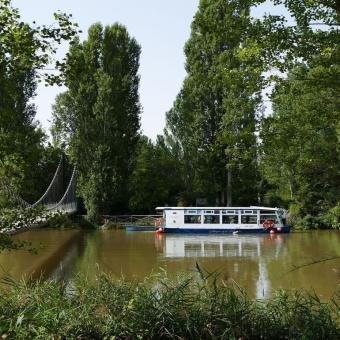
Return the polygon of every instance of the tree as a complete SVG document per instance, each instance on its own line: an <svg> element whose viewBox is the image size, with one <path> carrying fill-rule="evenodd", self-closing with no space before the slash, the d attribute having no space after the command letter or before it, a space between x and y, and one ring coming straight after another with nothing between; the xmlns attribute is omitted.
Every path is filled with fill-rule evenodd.
<svg viewBox="0 0 340 340"><path fill-rule="evenodd" d="M256 187L257 169L256 140L257 112L260 101L260 93L262 86L262 66L258 59L258 50L249 40L249 35L253 30L252 21L249 14L250 8L250 1L201 0L192 25L191 35L185 47L187 77L173 107L167 114L167 131L181 146L185 168L190 173L186 177L192 178L198 195L203 195L209 198L210 202L231 205L233 192L236 203L253 203L257 198L256 190L250 190ZM240 182L245 190L238 190ZM247 196L243 195L247 190ZM227 200L224 199L227 192Z"/></svg>
<svg viewBox="0 0 340 340"><path fill-rule="evenodd" d="M176 206L180 199L180 193L183 187L181 180L181 170L180 165L176 156L169 147L162 136L158 136L156 143L152 143L148 138L144 136L140 138L136 161L136 165L132 174L131 187L130 207L132 211L139 213L154 213L156 206Z"/></svg>
<svg viewBox="0 0 340 340"><path fill-rule="evenodd" d="M327 88L323 82L317 82L320 75L320 68L310 68L305 65L300 65L290 72L287 79L280 82L276 87L272 97L274 114L264 120L261 134L262 140L262 165L265 175L269 182L281 188L279 191L287 201L287 198L298 205L300 216L308 214L315 216L334 207L340 199L338 190L340 183L340 160L338 131L340 115L338 93L333 89L331 83ZM289 197L283 193L289 192Z"/></svg>
<svg viewBox="0 0 340 340"><path fill-rule="evenodd" d="M286 72L295 67L297 61L309 63L320 54L324 53L328 49L332 49L338 45L339 37L340 11L340 0L314 0L306 1L284 0L274 0L274 5L284 5L293 19L293 24L287 24L287 18L283 15L276 15L266 14L263 20L258 19L254 23L255 28L250 38L255 42L261 51L261 57L267 70L273 70L273 68L282 72ZM266 1L264 0L251 1L253 5L257 5Z"/></svg>
<svg viewBox="0 0 340 340"><path fill-rule="evenodd" d="M263 120L262 129L262 147L261 166L266 180L272 185L271 194L275 191L277 196L287 203L293 203L300 218L305 217L321 218L316 224L326 224L334 218L322 218L329 212L336 210L340 200L336 189L339 185L339 124L340 104L338 95L340 88L339 76L340 54L339 44L340 0L323 1L319 0L308 1L278 0L274 4L284 4L294 20L293 25L287 25L284 17L280 16L267 15L263 21L257 21L258 35L251 38L260 46L265 68L270 71L274 68L282 72L272 77L274 91L272 96L274 115ZM288 76L283 72L288 72Z"/></svg>
<svg viewBox="0 0 340 340"><path fill-rule="evenodd" d="M99 24L92 25L88 32L88 39L82 43L78 41L72 45L68 54L66 65L66 84L68 90L56 98L53 115L53 134L55 142L59 145L65 144L73 162L77 165L79 176L79 192L84 201L88 214L92 220L97 220L100 214L125 211L128 206L128 185L134 163L136 146L138 138L140 106L138 93L139 79L138 75L140 48L135 39L130 37L125 27L117 23L104 28Z"/></svg>
<svg viewBox="0 0 340 340"><path fill-rule="evenodd" d="M43 74L43 69L52 61L52 57L56 50L56 45L63 40L72 40L77 33L76 24L71 23L70 16L61 13L55 14L56 24L50 27L45 26L37 27L34 23L30 25L21 21L18 10L12 7L9 0L0 0L0 176L4 177L28 200L33 200L41 191L41 180L33 181L28 179L33 177L43 156L46 137L39 125L35 120L36 108L31 102L36 93L37 81L45 79L49 84L62 82L59 74ZM6 197L2 192L0 199L0 204L8 204ZM63 63L56 61L56 68L62 68Z"/></svg>

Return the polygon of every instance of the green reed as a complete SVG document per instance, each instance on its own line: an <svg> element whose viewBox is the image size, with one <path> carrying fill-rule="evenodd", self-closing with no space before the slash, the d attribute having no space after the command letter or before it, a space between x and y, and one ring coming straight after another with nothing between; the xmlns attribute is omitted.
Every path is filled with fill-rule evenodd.
<svg viewBox="0 0 340 340"><path fill-rule="evenodd" d="M203 275L200 281L187 276L180 276L175 280L157 276L141 281L134 281L123 279L114 279L102 273L93 281L80 276L68 284L51 281L29 281L17 283L7 279L8 286L0 291L0 336L5 338L26 339L35 338L48 339L70 338L89 339L95 338L118 339L312 339L340 339L338 295L327 303L321 302L315 295L294 291L279 290L268 300L257 301L249 298L243 290L235 286L228 286L216 280L216 276L208 277Z"/></svg>

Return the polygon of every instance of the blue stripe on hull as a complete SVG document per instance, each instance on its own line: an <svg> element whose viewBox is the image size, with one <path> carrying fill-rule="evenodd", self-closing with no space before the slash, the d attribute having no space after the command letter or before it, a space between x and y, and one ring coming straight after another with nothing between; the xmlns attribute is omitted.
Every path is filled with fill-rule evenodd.
<svg viewBox="0 0 340 340"><path fill-rule="evenodd" d="M154 226L129 226L129 225L125 227L127 231L157 231L155 230L159 229Z"/></svg>
<svg viewBox="0 0 340 340"><path fill-rule="evenodd" d="M262 234L267 234L271 231L260 228L262 229L206 229L178 228L164 228L164 232L167 233L196 233L198 234L215 233L223 234L237 232L240 234L249 234L253 233ZM281 232L278 232L278 231L274 229L277 233L289 233L291 228L290 226L287 226L283 227Z"/></svg>

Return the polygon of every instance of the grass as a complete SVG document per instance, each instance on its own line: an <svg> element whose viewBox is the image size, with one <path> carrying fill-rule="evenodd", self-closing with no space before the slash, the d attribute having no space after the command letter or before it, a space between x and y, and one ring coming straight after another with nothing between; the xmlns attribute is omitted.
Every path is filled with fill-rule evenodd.
<svg viewBox="0 0 340 340"><path fill-rule="evenodd" d="M316 296L295 291L277 291L271 299L263 301L251 300L242 289L217 283L217 279L204 277L200 282L187 276L179 277L175 282L164 277L153 277L142 281L130 281L123 279L114 279L102 273L94 282L80 276L69 284L50 281L14 282L8 279L9 289L2 289L0 297L0 333L3 338L28 339L32 338L47 339L71 338L88 339L254 339L339 339L339 309L335 298L328 303L322 303Z"/></svg>

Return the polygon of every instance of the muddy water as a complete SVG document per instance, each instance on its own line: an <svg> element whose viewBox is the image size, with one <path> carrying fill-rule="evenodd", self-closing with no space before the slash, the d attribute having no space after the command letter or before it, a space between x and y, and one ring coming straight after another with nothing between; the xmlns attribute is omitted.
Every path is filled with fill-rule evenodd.
<svg viewBox="0 0 340 340"><path fill-rule="evenodd" d="M41 276L62 279L72 278L76 273L83 273L93 278L101 269L115 277L123 275L128 278L143 278L148 275L165 270L169 276L174 276L181 271L197 275L196 261L202 269L210 272L215 271L219 273L221 278L227 282L235 282L246 289L250 296L260 298L269 296L275 288L301 288L307 290L313 290L324 300L329 299L336 290L340 288L340 231L323 231L304 233L292 233L288 235L179 235L167 234L157 235L153 232L129 232L118 230L93 231L67 230L32 230L15 236L17 239L29 241L38 249L38 254L30 254L24 251L4 252L0 254L1 276L8 275L18 279L24 276Z"/></svg>

